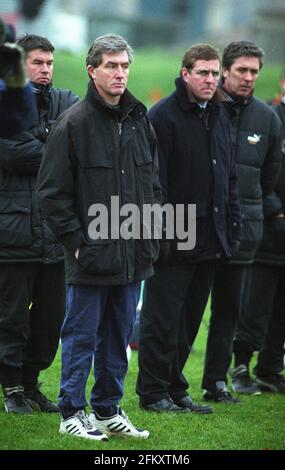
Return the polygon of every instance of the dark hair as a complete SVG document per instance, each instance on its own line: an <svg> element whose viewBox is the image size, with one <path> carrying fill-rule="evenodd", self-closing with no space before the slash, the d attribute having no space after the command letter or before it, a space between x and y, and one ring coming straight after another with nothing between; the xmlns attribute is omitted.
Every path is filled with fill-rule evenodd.
<svg viewBox="0 0 285 470"><path fill-rule="evenodd" d="M21 46L24 50L27 53L36 49L40 49L47 52L51 52L52 53L55 49L53 45L51 43L47 38L31 34L26 33L18 38L17 40L17 44Z"/></svg>
<svg viewBox="0 0 285 470"><path fill-rule="evenodd" d="M263 63L264 51L255 44L251 42L247 41L239 41L235 42L232 42L224 49L222 61L222 65L225 69L229 70L232 65L236 59L243 56L250 57L255 57L259 59L260 69L262 68Z"/></svg>
<svg viewBox="0 0 285 470"><path fill-rule="evenodd" d="M220 62L220 57L218 49L216 49L212 46L208 44L204 44L200 43L202 44L197 44L192 46L191 48L186 51L183 57L182 62L182 67L186 67L188 69L192 69L194 65L197 60L219 60Z"/></svg>
<svg viewBox="0 0 285 470"><path fill-rule="evenodd" d="M107 35L101 36L96 39L91 46L88 52L86 60L86 66L91 65L95 68L99 66L102 62L102 55L105 54L115 53L119 52L126 51L128 55L129 63L131 63L133 58L133 51L126 39L121 36L113 34L109 34Z"/></svg>

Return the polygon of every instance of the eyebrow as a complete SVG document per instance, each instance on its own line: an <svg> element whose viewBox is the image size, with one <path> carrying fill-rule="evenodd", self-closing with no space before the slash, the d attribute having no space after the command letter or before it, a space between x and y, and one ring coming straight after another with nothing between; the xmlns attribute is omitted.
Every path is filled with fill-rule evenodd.
<svg viewBox="0 0 285 470"><path fill-rule="evenodd" d="M128 65L130 64L129 61L123 62L118 62L108 61L104 64L107 65Z"/></svg>

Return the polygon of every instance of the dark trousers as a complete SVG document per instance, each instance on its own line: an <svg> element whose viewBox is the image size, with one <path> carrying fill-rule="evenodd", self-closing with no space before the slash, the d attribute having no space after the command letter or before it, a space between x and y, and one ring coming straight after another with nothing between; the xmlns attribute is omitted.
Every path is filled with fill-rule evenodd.
<svg viewBox="0 0 285 470"><path fill-rule="evenodd" d="M223 382L227 383L227 373L231 362L234 336L236 327L238 321L243 298L245 285L247 276L250 276L250 266L244 265L225 265L216 267L215 271L212 291L211 314L205 360L204 373L202 381L202 389L215 390L218 382Z"/></svg>
<svg viewBox="0 0 285 470"><path fill-rule="evenodd" d="M1 264L0 269L0 381L3 386L13 386L21 384L27 386L35 384L40 371L49 367L54 359L58 345L61 327L65 311L64 262L48 265L36 263Z"/></svg>
<svg viewBox="0 0 285 470"><path fill-rule="evenodd" d="M211 286L213 274L213 265L206 263L196 265L180 266L162 266L154 276L145 282L143 303L140 322L139 345L139 372L136 389L142 404L148 404L168 397L177 398L187 396L188 383L182 372L197 334L207 302Z"/></svg>
<svg viewBox="0 0 285 470"><path fill-rule="evenodd" d="M67 310L61 334L62 348L62 369L59 400L59 405L64 416L86 407L87 403L85 395L86 383L94 360L94 369L95 383L92 389L90 402L93 409L103 416L109 416L116 413L118 404L123 395L123 384L128 366L127 354L126 350L131 336L140 294L140 283L134 282L124 286L87 286L71 285L67 287Z"/></svg>
<svg viewBox="0 0 285 470"><path fill-rule="evenodd" d="M243 363L248 364L252 356L254 351L260 351L258 358L257 365L255 369L257 375L264 376L281 373L284 367L285 318L285 266L272 266L255 263L252 269L250 294L247 299L238 326L234 343L234 351L237 364Z"/></svg>
<svg viewBox="0 0 285 470"><path fill-rule="evenodd" d="M245 301L242 306L238 324L236 330L233 349L235 358L235 365L244 364L248 366L254 352L260 350L263 344L271 314L273 310L273 305L276 299L277 307L282 299L282 292L280 292L282 281L282 273L285 269L282 267L272 266L256 263L252 266L251 273L251 280L250 287L247 291Z"/></svg>

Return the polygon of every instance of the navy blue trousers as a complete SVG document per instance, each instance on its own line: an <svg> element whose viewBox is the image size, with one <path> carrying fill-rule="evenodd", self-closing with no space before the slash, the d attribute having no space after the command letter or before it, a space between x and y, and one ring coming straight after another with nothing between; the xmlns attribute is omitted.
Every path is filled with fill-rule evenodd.
<svg viewBox="0 0 285 470"><path fill-rule="evenodd" d="M87 380L93 363L95 382L91 392L90 402L93 409L103 416L109 416L116 413L118 404L123 395L123 384L128 366L127 355L126 351L133 328L140 291L140 283L136 282L123 286L87 286L71 285L67 286L67 310L61 334L62 348L62 370L59 399L59 406L64 416L70 415L74 411L85 408L87 404L85 393Z"/></svg>

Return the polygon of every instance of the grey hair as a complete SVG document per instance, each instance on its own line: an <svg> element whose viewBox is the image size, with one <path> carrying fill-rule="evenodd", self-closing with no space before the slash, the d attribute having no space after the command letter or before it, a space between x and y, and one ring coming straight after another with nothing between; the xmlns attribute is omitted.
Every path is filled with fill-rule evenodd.
<svg viewBox="0 0 285 470"><path fill-rule="evenodd" d="M126 51L129 59L129 63L131 63L133 58L133 50L126 40L126 39L119 35L112 34L108 34L99 37L95 39L88 52L86 59L86 66L92 65L95 68L99 66L102 62L102 55L107 54L116 53Z"/></svg>

